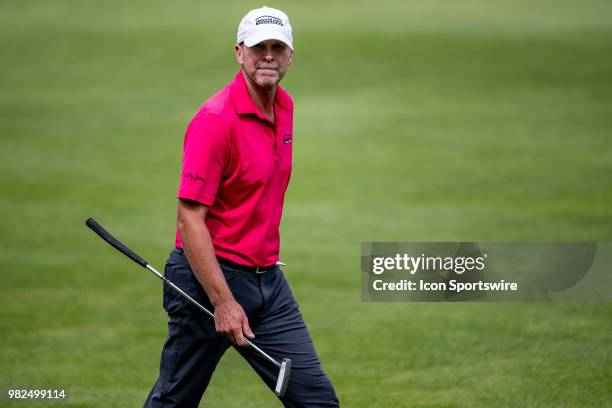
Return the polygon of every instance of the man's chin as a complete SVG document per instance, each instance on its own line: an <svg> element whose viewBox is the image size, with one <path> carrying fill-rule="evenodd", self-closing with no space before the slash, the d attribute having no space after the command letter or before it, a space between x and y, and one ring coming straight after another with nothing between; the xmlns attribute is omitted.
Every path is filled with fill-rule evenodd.
<svg viewBox="0 0 612 408"><path fill-rule="evenodd" d="M277 85L279 81L278 82L278 77L271 77L265 76L267 77L260 77L256 78L256 81L257 85L263 88L271 88Z"/></svg>

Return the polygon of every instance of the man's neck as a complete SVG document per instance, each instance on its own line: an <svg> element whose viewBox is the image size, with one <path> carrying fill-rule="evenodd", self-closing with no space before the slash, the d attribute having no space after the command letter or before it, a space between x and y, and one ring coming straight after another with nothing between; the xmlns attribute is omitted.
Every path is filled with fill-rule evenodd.
<svg viewBox="0 0 612 408"><path fill-rule="evenodd" d="M242 72L243 77L244 77L249 95L257 107L267 116L274 120L274 101L276 90L276 85L269 88L265 88L261 87L251 80L248 75Z"/></svg>

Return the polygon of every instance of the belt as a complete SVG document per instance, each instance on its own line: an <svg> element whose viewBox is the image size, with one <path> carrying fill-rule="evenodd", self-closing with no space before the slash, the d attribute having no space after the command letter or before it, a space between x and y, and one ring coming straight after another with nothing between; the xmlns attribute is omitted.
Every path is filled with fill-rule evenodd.
<svg viewBox="0 0 612 408"><path fill-rule="evenodd" d="M275 264L268 266L249 266L243 265L236 263L224 258L217 256L218 262L222 265L239 270L249 272L260 274L268 272L273 271L277 268L277 265Z"/></svg>
<svg viewBox="0 0 612 408"><path fill-rule="evenodd" d="M260 274L276 270L279 265L275 264L268 266L248 266L236 263L227 259L217 256L217 259L220 264L230 268L236 269L242 271L250 272ZM180 254L184 254L184 248L175 248Z"/></svg>

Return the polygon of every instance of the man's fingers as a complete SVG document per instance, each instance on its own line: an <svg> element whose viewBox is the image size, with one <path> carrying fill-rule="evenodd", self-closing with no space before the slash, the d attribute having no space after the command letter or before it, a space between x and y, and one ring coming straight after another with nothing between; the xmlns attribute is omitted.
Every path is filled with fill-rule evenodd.
<svg viewBox="0 0 612 408"><path fill-rule="evenodd" d="M237 329L232 332L232 336L234 337L235 343L236 344L241 347L246 347L247 345L246 340L241 329Z"/></svg>
<svg viewBox="0 0 612 408"><path fill-rule="evenodd" d="M215 311L215 328L217 332L222 333L233 343L239 346L244 347L248 345L246 341L245 336L249 338L253 338L255 337L249 325L247 316L241 306L236 301L232 301L219 305Z"/></svg>
<svg viewBox="0 0 612 408"><path fill-rule="evenodd" d="M242 330L245 335L250 339L254 339L255 337L250 327L248 321L248 317L247 319L246 314L243 318L243 325Z"/></svg>

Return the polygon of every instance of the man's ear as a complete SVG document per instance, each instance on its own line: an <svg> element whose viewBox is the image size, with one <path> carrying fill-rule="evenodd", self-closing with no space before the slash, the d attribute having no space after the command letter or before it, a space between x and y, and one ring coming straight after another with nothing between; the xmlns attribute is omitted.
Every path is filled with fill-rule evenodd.
<svg viewBox="0 0 612 408"><path fill-rule="evenodd" d="M236 59L238 63L242 65L243 63L243 58L242 51L243 53L242 45L240 44L236 44L235 47Z"/></svg>
<svg viewBox="0 0 612 408"><path fill-rule="evenodd" d="M290 50L290 54L289 58L290 59L288 60L290 65L292 63L293 51L294 50Z"/></svg>

